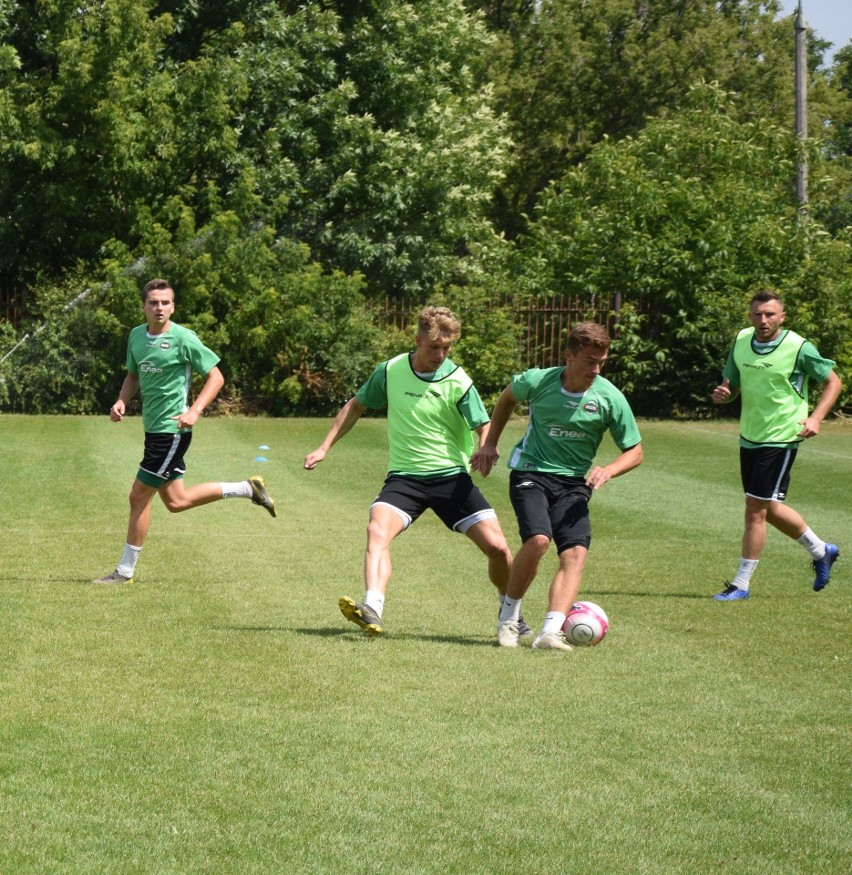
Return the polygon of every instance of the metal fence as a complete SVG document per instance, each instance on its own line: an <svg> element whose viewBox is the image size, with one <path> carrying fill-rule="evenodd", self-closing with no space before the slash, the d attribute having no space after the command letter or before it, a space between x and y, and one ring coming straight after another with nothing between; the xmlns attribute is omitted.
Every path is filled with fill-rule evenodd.
<svg viewBox="0 0 852 875"><path fill-rule="evenodd" d="M512 307L515 324L520 328L519 357L524 367L548 367L564 362L565 342L570 329L577 322L591 320L606 326L612 337L620 308L620 295L606 301L596 303L576 295L562 294L536 297L521 303L506 298L492 301L487 306ZM412 327L423 304L410 299L387 298L373 305L379 321L402 330Z"/></svg>

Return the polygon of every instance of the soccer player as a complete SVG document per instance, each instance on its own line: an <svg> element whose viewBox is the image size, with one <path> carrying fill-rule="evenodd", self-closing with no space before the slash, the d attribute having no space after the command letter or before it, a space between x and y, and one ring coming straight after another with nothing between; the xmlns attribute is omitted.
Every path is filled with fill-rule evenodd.
<svg viewBox="0 0 852 875"><path fill-rule="evenodd" d="M473 447L472 430L483 440L487 434L489 417L469 375L448 358L453 343L461 335L460 323L448 308L428 306L419 314L414 353L404 353L379 364L354 396L341 408L321 445L305 457L304 468L312 471L326 456L331 447L350 430L367 409L387 409L387 437L389 449L389 469L385 483L370 508L364 567L365 595L362 603L345 596L337 602L344 617L372 636L380 636L386 591L392 573L390 543L430 507L450 530L465 534L487 556L489 578L502 596L506 591L512 555L494 510L469 475L469 460ZM521 631L530 636L533 631L524 626Z"/></svg>
<svg viewBox="0 0 852 875"><path fill-rule="evenodd" d="M559 565L549 589L549 606L541 632L533 643L533 648L561 651L572 650L562 630L568 611L578 596L591 536L588 504L594 492L610 480L637 467L643 460L641 437L632 412L621 391L599 374L608 356L610 340L605 328L590 321L577 324L568 335L565 366L529 370L514 376L495 406L488 435L471 461L471 467L486 477L499 458L498 441L517 403L529 403L529 424L523 439L513 448L508 463L510 470L510 498L517 517L522 544L512 564L507 594L499 615L497 630L498 643L505 647L518 647L521 603L552 540L556 543ZM609 464L592 466L599 445L608 430L621 452Z"/></svg>
<svg viewBox="0 0 852 875"><path fill-rule="evenodd" d="M822 357L813 345L797 334L783 327L785 315L782 299L774 290L766 289L755 294L750 302L749 317L752 327L743 329L738 333L722 374L724 380L713 390L712 399L716 404L728 403L741 394L740 439L740 468L745 497L745 519L740 563L733 581L713 598L722 602L749 599L751 579L765 546L768 523L800 544L810 554L814 571L813 590L820 591L829 583L832 566L841 553L837 545L825 542L812 531L798 512L784 503L799 443L818 434L821 423L840 395L843 384L833 370L835 362ZM809 378L825 384L812 414L808 415L808 388Z"/></svg>
<svg viewBox="0 0 852 875"><path fill-rule="evenodd" d="M226 498L246 498L266 509L275 518L276 508L262 478L257 476L235 483L205 483L185 488L183 478L185 471L184 457L192 441L192 429L200 415L222 388L225 380L218 366L219 358L203 344L194 332L170 321L174 310L174 292L169 282L163 279L153 279L142 290L142 302L146 323L133 329L129 336L126 361L127 373L117 399L109 411L112 422L122 422L128 402L140 391L142 398L143 425L145 432L144 456L130 492L130 513L125 546L116 570L92 583L107 584L130 583L149 528L152 499L157 493L169 511L180 512ZM193 405L187 406L193 370L207 378Z"/></svg>

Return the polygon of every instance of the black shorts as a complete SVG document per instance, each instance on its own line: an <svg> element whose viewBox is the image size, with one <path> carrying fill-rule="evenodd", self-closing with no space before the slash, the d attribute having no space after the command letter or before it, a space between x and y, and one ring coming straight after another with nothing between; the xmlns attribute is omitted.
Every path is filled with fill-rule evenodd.
<svg viewBox="0 0 852 875"><path fill-rule="evenodd" d="M389 474L381 491L372 504L383 504L389 506L403 519L406 528L419 518L427 508L431 508L447 527L454 531L465 533L473 526L485 519L496 518L496 513L467 473L431 478L418 478Z"/></svg>
<svg viewBox="0 0 852 875"><path fill-rule="evenodd" d="M789 485L791 470L797 455L797 446L791 447L776 447L740 448L740 463L742 484L746 495L760 500L784 502Z"/></svg>
<svg viewBox="0 0 852 875"><path fill-rule="evenodd" d="M137 474L138 480L153 488L158 488L169 480L182 478L185 473L185 464L184 457L189 448L192 438L192 431L188 431L176 434L145 433L144 455Z"/></svg>
<svg viewBox="0 0 852 875"><path fill-rule="evenodd" d="M589 547L591 539L591 529L588 505L593 489L586 484L584 478L563 476L538 472L511 471L510 476L510 499L518 520L520 536L523 542L535 535L545 535L555 542L559 553L575 546Z"/></svg>

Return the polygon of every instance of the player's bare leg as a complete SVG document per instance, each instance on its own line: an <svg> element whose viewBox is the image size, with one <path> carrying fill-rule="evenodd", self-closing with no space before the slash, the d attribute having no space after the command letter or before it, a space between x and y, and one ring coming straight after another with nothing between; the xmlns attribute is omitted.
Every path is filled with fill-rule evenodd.
<svg viewBox="0 0 852 875"><path fill-rule="evenodd" d="M370 518L367 530L367 542L364 561L365 596L363 602L358 602L348 596L341 597L338 602L339 609L346 619L356 624L373 638L383 633L382 615L386 590L392 573L392 566L390 554L390 543L405 529L405 523L402 517L387 505L373 505L370 510Z"/></svg>
<svg viewBox="0 0 852 875"><path fill-rule="evenodd" d="M583 571L588 551L584 546L577 545L564 550L559 556L559 567L551 583L549 595L549 607L540 635L533 644L533 648L562 651L570 651L572 647L565 637L562 628L571 605L576 599L580 589Z"/></svg>
<svg viewBox="0 0 852 875"><path fill-rule="evenodd" d="M509 547L498 520L494 517L480 521L466 532L467 537L475 543L488 560L488 570L489 578L501 595L505 595L508 589L510 570L512 563L512 555Z"/></svg>
<svg viewBox="0 0 852 875"><path fill-rule="evenodd" d="M170 512L178 513L223 499L221 485L216 482L209 482L195 485L187 488L183 479L174 479L166 482L158 490L163 503Z"/></svg>

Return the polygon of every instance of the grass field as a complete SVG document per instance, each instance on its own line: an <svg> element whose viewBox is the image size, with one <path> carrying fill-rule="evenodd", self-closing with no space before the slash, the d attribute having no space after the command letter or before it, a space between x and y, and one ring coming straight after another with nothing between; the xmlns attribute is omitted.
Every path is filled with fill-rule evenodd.
<svg viewBox="0 0 852 875"><path fill-rule="evenodd" d="M201 422L189 458L188 483L264 474L281 510L275 521L247 501L227 501L172 517L158 504L134 585L92 588L87 581L114 568L124 539L127 494L141 453L141 421L3 416L0 427L0 873L461 873L849 873L852 869L850 814L850 613L852 598L852 426L831 423L800 451L789 502L844 552L824 593L812 593L809 561L802 548L772 531L747 603L719 604L710 599L737 568L742 515L735 423L642 423L646 462L634 472L607 485L592 501L594 537L582 594L607 609L612 627L602 646L561 654L495 647L496 600L478 550L428 515L397 541L385 618L387 635L372 641L342 619L336 605L339 595L363 596L361 566L367 507L381 484L385 460L383 420L363 420L313 473L301 470L302 458L323 438L327 420L214 419ZM483 483L513 547L518 543L503 467ZM530 624L540 627L555 556L550 554L523 607ZM503 441L504 458L522 426L512 422Z"/></svg>

